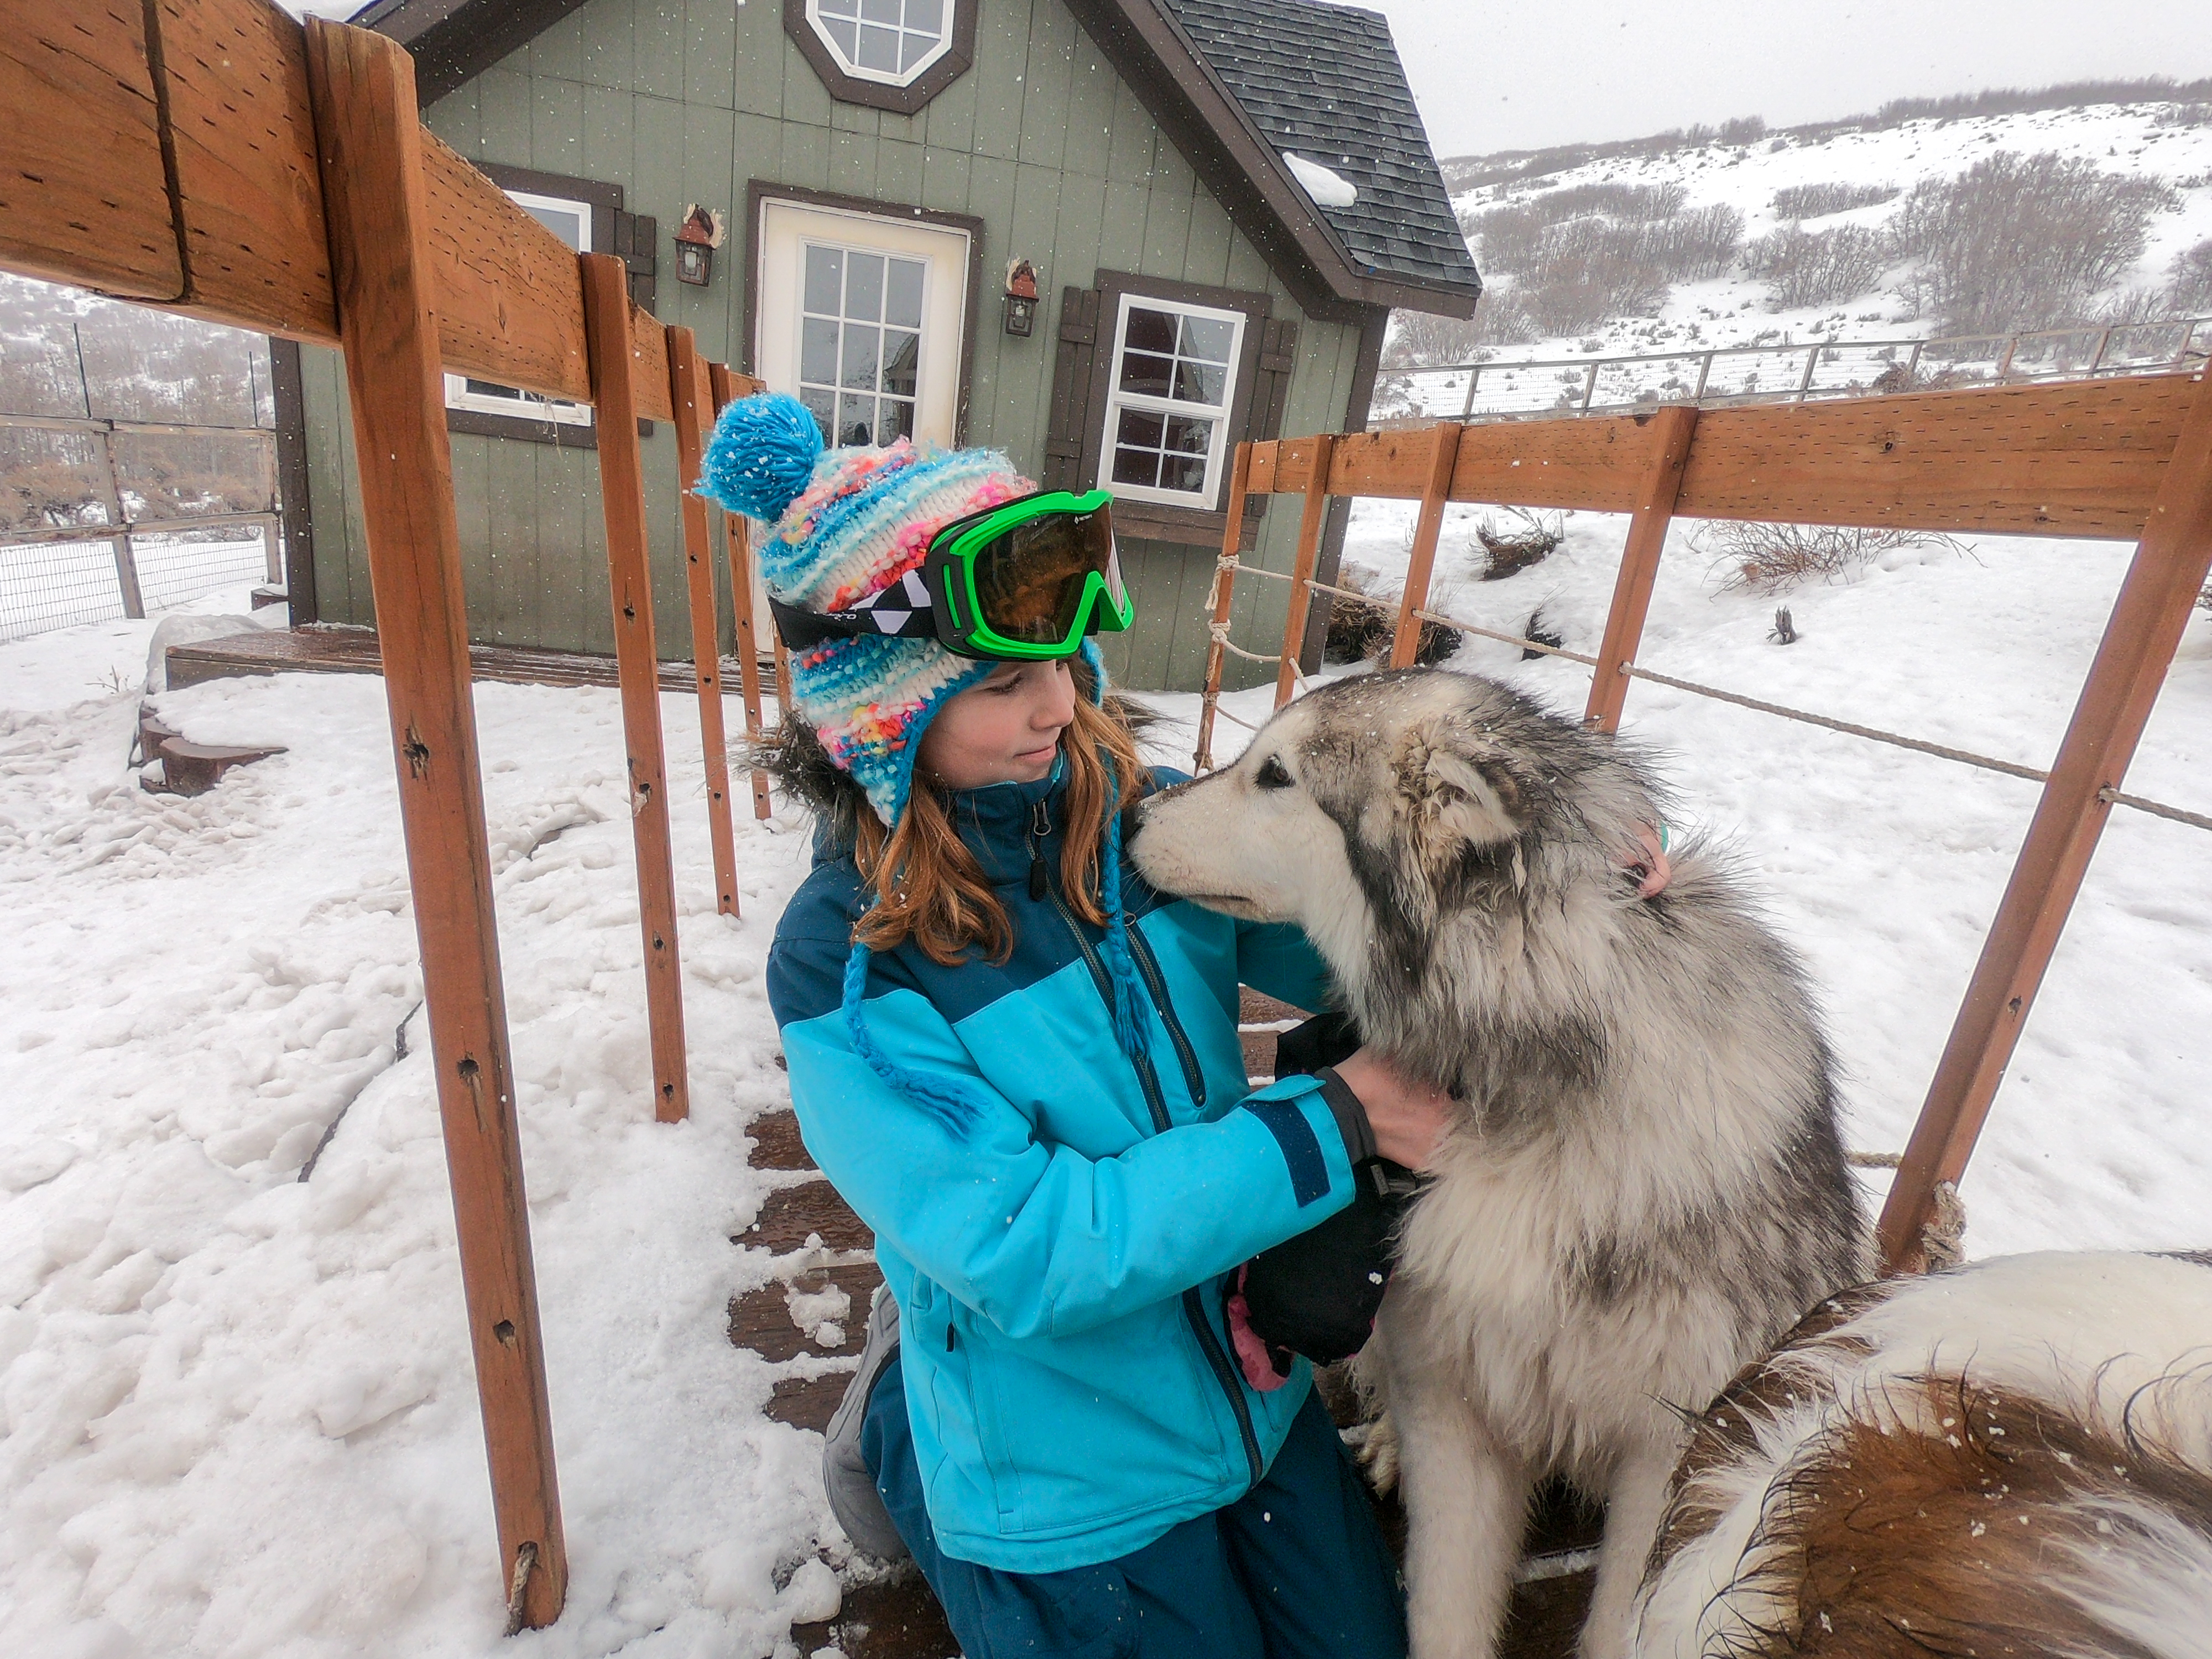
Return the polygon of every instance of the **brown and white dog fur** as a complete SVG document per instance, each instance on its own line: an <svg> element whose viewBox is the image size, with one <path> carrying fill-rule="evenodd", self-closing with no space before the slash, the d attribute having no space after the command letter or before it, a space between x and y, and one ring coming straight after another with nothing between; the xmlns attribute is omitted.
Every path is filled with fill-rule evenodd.
<svg viewBox="0 0 2212 1659"><path fill-rule="evenodd" d="M1926 1654L2164 1659L2212 1655L2212 1256L2048 1253L1994 1259L1929 1278L1887 1280L1840 1294L1811 1315L1772 1356L1747 1370L1696 1425L1638 1603L1635 1650L1641 1659L1781 1659L1782 1655L1922 1659Z"/></svg>
<svg viewBox="0 0 2212 1659"><path fill-rule="evenodd" d="M1152 884L1243 918L1297 923L1321 949L1368 1042L1405 1073L1449 1090L1464 1107L1403 1227L1397 1270L1363 1365L1381 1371L1402 1451L1413 1644L1417 1659L1468 1659L1489 1654L1503 1616L1532 1486L1555 1470L1610 1505L1584 1655L1614 1659L1627 1653L1632 1606L1691 1415L1825 1296L1867 1277L1865 1227L1837 1136L1832 1060L1800 969L1705 847L1677 849L1664 890L1648 893L1647 839L1662 816L1656 781L1630 752L1487 679L1436 670L1348 678L1281 710L1233 765L1147 801L1131 850Z"/></svg>

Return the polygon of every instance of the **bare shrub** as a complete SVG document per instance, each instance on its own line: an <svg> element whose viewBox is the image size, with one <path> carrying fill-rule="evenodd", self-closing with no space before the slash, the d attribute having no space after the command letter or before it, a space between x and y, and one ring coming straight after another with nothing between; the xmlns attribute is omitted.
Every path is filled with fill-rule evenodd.
<svg viewBox="0 0 2212 1659"><path fill-rule="evenodd" d="M1964 553L1964 546L1949 536L1914 531L1717 520L1702 526L1694 541L1699 550L1712 556L1711 571L1719 575L1718 591L1747 591L1768 596L1785 594L1811 580L1832 581L1854 575L1886 553L1911 547L1937 546Z"/></svg>
<svg viewBox="0 0 2212 1659"><path fill-rule="evenodd" d="M1419 312L1401 310L1393 313L1383 358L1386 366L1457 362L1473 357L1480 346L1476 322Z"/></svg>
<svg viewBox="0 0 2212 1659"><path fill-rule="evenodd" d="M1473 534L1486 556L1480 579L1486 581L1505 579L1542 562L1564 541L1564 514L1540 514L1520 507L1506 507L1507 521L1503 526L1486 514Z"/></svg>
<svg viewBox="0 0 2212 1659"><path fill-rule="evenodd" d="M1564 634L1547 616L1543 607L1540 605L1530 615L1523 625L1522 637L1535 645L1547 646L1557 651L1565 647ZM1524 645L1520 653L1522 661L1541 659L1547 653Z"/></svg>
<svg viewBox="0 0 2212 1659"><path fill-rule="evenodd" d="M1839 181L1786 187L1775 192L1771 204L1778 217L1790 221L1801 221L1887 202L1901 193L1897 185L1847 183Z"/></svg>
<svg viewBox="0 0 2212 1659"><path fill-rule="evenodd" d="M2212 125L2212 102L2199 102L2179 103L2160 112L2154 119L2154 125L2165 127L2188 127Z"/></svg>
<svg viewBox="0 0 2212 1659"><path fill-rule="evenodd" d="M1479 261L1486 272L1520 273L1527 271L1536 258L1540 237L1553 222L1534 205L1516 204L1492 209L1474 216L1468 228L1469 235L1477 240Z"/></svg>
<svg viewBox="0 0 2212 1659"><path fill-rule="evenodd" d="M1741 240L1743 216L1736 209L1721 204L1714 204L1642 228L1644 257L1672 282L1706 280L1723 275L1732 263Z"/></svg>
<svg viewBox="0 0 2212 1659"><path fill-rule="evenodd" d="M1899 249L1917 260L1908 295L1941 313L1944 328L1954 334L2006 331L2056 325L2081 319L2091 295L2117 282L2142 255L2151 219L2179 204L2172 189L2159 180L2107 174L2087 161L2049 153L2029 156L1999 151L1955 178L1925 179L1911 192L1893 222Z"/></svg>
<svg viewBox="0 0 2212 1659"><path fill-rule="evenodd" d="M1746 270L1769 284L1771 302L1776 309L1837 304L1875 289L1893 258L1890 240L1880 230L1870 227L1846 225L1820 232L1807 232L1793 223L1751 242L1743 250Z"/></svg>
<svg viewBox="0 0 2212 1659"><path fill-rule="evenodd" d="M1361 597L1331 596L1323 647L1324 661L1336 664L1387 659L1394 642L1398 597L1371 595L1368 591L1368 578L1355 571L1340 573L1336 584ZM1430 667L1455 653L1463 638L1456 630L1424 619L1416 645L1415 662ZM1431 596L1430 608L1440 608L1448 601L1449 591Z"/></svg>
<svg viewBox="0 0 2212 1659"><path fill-rule="evenodd" d="M2172 313L2183 316L2212 312L2212 237L2196 244L2176 257L2170 269L2170 282L2165 295Z"/></svg>
<svg viewBox="0 0 2212 1659"><path fill-rule="evenodd" d="M1767 136L1768 127L1763 118L1754 115L1732 119L1721 125L1717 135L1717 143L1725 145L1748 145Z"/></svg>
<svg viewBox="0 0 2212 1659"><path fill-rule="evenodd" d="M1386 368L1465 363L1484 360L1498 345L1525 343L1540 337L1520 295L1511 288L1493 286L1483 291L1473 319L1460 319L1409 311L1395 312L1382 362Z"/></svg>
<svg viewBox="0 0 2212 1659"><path fill-rule="evenodd" d="M1600 213L1625 222L1643 222L1669 218L1680 212L1686 201L1686 188L1677 181L1650 185L1638 185L1614 183L1589 183L1544 193L1532 205L1545 214L1549 223L1587 214Z"/></svg>

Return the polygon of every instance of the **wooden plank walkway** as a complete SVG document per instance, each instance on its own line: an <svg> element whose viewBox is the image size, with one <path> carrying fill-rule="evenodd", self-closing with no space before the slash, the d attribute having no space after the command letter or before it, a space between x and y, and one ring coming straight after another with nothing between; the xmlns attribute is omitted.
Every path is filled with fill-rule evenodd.
<svg viewBox="0 0 2212 1659"><path fill-rule="evenodd" d="M365 627L315 624L289 629L249 630L238 635L170 647L167 653L168 686L177 688L221 678L294 672L380 674L382 670L376 631ZM469 647L473 680L560 686L618 686L615 657L481 643ZM669 659L658 663L657 679L663 692L693 693L697 686L690 661Z"/></svg>
<svg viewBox="0 0 2212 1659"><path fill-rule="evenodd" d="M871 1295L882 1279L872 1257L872 1235L816 1168L801 1139L793 1112L783 1106L757 1115L750 1125L751 1167L787 1177L770 1192L753 1222L731 1242L772 1253L770 1281L728 1304L729 1340L779 1368L767 1413L772 1419L817 1432L825 1429L858 1363ZM1499 1659L1571 1659L1594 1581L1586 1554L1596 1543L1602 1516L1557 1482L1542 1491L1533 1511ZM792 1638L802 1655L833 1646L850 1659L951 1659L958 1649L928 1588L910 1564L880 1578L848 1585L840 1613L830 1622L794 1626ZM1247 989L1240 1012L1248 1072L1255 1083L1273 1079L1278 1032L1304 1017L1301 1012ZM1376 1501L1378 1522L1402 1554L1405 1513L1395 1495ZM834 1288L844 1291L849 1304L842 1319L820 1323L817 1297ZM1345 1427L1347 1389L1325 1389Z"/></svg>

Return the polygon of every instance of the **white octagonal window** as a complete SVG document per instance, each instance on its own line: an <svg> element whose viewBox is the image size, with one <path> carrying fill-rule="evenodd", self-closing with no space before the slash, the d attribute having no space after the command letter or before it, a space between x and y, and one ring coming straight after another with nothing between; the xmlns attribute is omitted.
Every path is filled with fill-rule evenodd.
<svg viewBox="0 0 2212 1659"><path fill-rule="evenodd" d="M908 86L950 49L951 0L806 0L806 19L845 71L854 77L892 86Z"/></svg>

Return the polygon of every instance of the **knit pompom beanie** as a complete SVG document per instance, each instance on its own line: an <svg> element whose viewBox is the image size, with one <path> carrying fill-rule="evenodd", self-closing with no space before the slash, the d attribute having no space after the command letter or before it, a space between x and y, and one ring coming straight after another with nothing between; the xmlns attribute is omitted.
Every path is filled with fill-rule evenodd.
<svg viewBox="0 0 2212 1659"><path fill-rule="evenodd" d="M946 451L901 438L886 448L854 447L825 452L815 419L802 404L784 394L743 398L724 410L705 454L700 492L773 528L755 550L763 579L777 600L814 613L848 610L919 574L931 539L945 524L1034 491L1002 453L980 449ZM831 760L860 784L885 823L896 825L903 811L923 731L950 696L990 674L995 665L957 656L933 639L865 635L832 638L791 652L791 694L795 710L814 727Z"/></svg>
<svg viewBox="0 0 2212 1659"><path fill-rule="evenodd" d="M781 393L740 399L722 411L705 453L699 493L772 527L754 554L769 592L781 602L813 613L853 610L902 583L917 584L931 539L945 525L1036 490L1000 451L945 450L901 438L887 447L824 450L819 427L804 404ZM933 639L867 635L835 636L789 653L792 710L812 726L830 760L860 785L886 825L896 826L905 810L923 732L948 700L1000 665L957 656ZM844 1012L856 1053L888 1083L957 1132L974 1121L977 1104L948 1080L921 1078L896 1066L871 1039L860 1007L870 951L855 941L844 988ZM1118 815L1109 811L1101 901L1109 915L1105 949L1115 990L1115 1025L1121 1045L1133 1055L1144 1044L1120 895ZM1095 699L1103 698L1107 677L1094 642L1084 643Z"/></svg>

